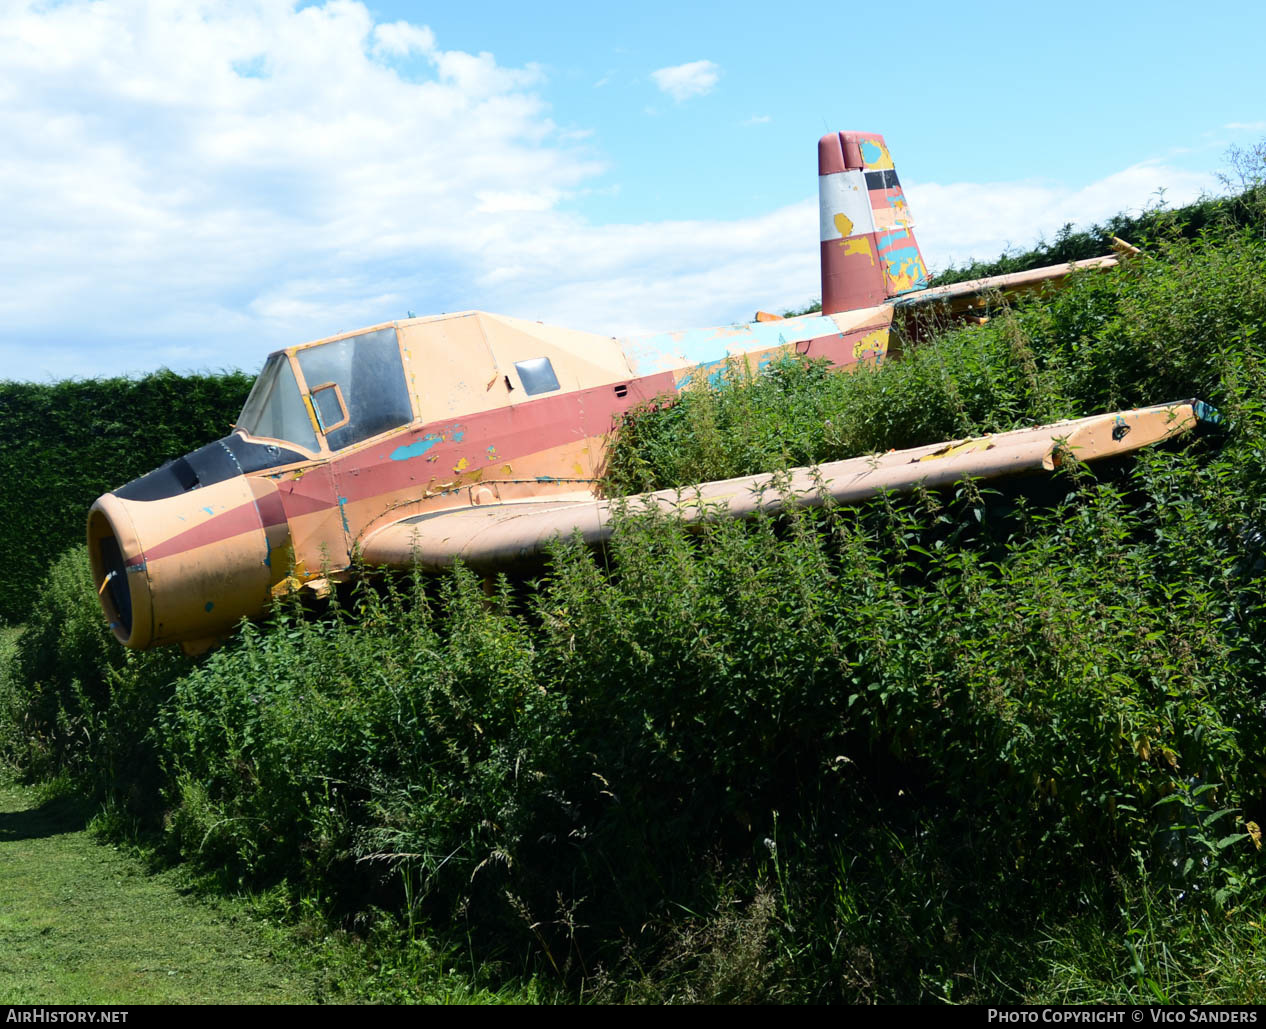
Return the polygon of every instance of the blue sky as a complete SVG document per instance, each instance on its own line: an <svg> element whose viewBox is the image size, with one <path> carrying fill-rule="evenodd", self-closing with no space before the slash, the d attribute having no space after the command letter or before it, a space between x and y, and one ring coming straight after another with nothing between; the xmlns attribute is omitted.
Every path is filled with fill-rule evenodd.
<svg viewBox="0 0 1266 1029"><path fill-rule="evenodd" d="M1266 8L1253 4L1197 20L1189 3L816 5L803 3L700 5L293 3L288 0L0 2L0 377L27 379L259 365L270 349L397 317L477 307L612 334L723 323L810 300L818 294L815 140L830 129L883 132L902 176L926 259L933 268L1027 244L1069 220L1089 222L1153 202L1159 188L1174 203L1216 189L1226 147L1266 138L1266 75L1258 50L1266 32Z"/></svg>

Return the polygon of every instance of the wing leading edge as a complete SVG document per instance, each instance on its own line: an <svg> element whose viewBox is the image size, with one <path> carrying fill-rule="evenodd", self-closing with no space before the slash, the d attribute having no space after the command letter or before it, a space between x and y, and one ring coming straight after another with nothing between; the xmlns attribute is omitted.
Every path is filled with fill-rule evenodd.
<svg viewBox="0 0 1266 1029"><path fill-rule="evenodd" d="M551 540L579 532L586 543L595 544L610 538L616 511L657 510L690 523L780 510L784 507L858 503L884 492L908 492L920 484L933 489L966 479L990 479L1052 470L1070 458L1084 462L1116 457L1191 430L1209 411L1200 401L1188 401L1070 420L1047 425L794 469L784 473L753 475L612 500L583 495L450 509L404 519L374 532L362 543L362 556L371 565L406 566L416 563L432 571L450 566L457 560L478 568L492 568L542 556Z"/></svg>

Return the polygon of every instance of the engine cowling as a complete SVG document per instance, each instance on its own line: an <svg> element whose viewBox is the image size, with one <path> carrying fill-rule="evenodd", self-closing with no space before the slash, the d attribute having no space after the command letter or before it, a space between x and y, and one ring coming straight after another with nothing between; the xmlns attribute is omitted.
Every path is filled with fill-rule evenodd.
<svg viewBox="0 0 1266 1029"><path fill-rule="evenodd" d="M289 528L276 485L265 476L238 475L156 499L130 499L125 488L102 496L93 504L88 517L88 542L93 576L102 608L117 639L136 650L164 644L213 640L227 633L242 618L260 615L271 597L272 587L286 575Z"/></svg>

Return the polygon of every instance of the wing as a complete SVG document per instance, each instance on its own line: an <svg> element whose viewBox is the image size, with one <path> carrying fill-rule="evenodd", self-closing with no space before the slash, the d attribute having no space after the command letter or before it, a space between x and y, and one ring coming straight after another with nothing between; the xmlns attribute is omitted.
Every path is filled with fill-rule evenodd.
<svg viewBox="0 0 1266 1029"><path fill-rule="evenodd" d="M1111 256L1104 256L1052 266L964 281L907 293L895 299L894 304L898 310L914 308L929 304L943 304L952 314L961 314L981 306L981 298L987 294L1000 293L1010 295L1037 290L1048 284L1057 284L1077 270L1106 269L1118 266L1119 258ZM1128 244L1122 243L1126 253L1139 251Z"/></svg>
<svg viewBox="0 0 1266 1029"><path fill-rule="evenodd" d="M460 560L479 569L507 565L542 555L550 540L579 532L586 543L596 544L610 537L616 510L657 510L689 522L777 511L789 505L855 504L884 492L907 492L921 484L932 489L966 479L991 479L1052 470L1071 458L1084 463L1124 454L1191 430L1199 420L1216 420L1216 413L1197 400L1069 420L1048 425L790 470L779 474L754 475L610 500L583 495L452 509L406 518L376 531L365 540L361 551L368 564L404 566L416 563L428 569L442 569Z"/></svg>

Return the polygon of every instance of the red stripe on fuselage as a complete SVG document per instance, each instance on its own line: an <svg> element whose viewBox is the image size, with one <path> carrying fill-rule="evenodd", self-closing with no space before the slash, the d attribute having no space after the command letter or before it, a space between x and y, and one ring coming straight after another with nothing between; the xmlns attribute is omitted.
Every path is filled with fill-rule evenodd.
<svg viewBox="0 0 1266 1029"><path fill-rule="evenodd" d="M249 532L262 529L255 501L250 501L235 508L209 517L203 523L145 550L146 561L150 562L231 538Z"/></svg>
<svg viewBox="0 0 1266 1029"><path fill-rule="evenodd" d="M277 491L270 488L268 491L257 497L255 501L263 527L268 528L287 523L287 514L281 496Z"/></svg>
<svg viewBox="0 0 1266 1029"><path fill-rule="evenodd" d="M604 435L613 429L617 416L660 395L676 393L671 371L650 376L516 404L461 418L430 423L389 437L370 446L337 458L331 463L342 496L349 504L405 488L472 479L470 474L481 469L497 468L556 447ZM438 438L430 448L394 461L391 455L429 438ZM559 478L587 478L590 471L558 468ZM617 386L627 390L623 398L614 394Z"/></svg>
<svg viewBox="0 0 1266 1029"><path fill-rule="evenodd" d="M340 499L349 504L416 486L420 495L431 483L471 482L472 473L505 465L560 446L606 435L614 428L617 418L637 405L677 392L672 371L524 402L461 418L429 423L392 434L365 447L297 469L276 474L279 490L220 514L146 551L146 560L155 560L218 542L261 528L272 528L294 518L330 509ZM826 357L841 365L852 361L852 338L874 330L874 326L848 333L809 340L808 357ZM432 447L395 461L390 455L431 437L438 438ZM558 469L559 478L572 478L575 469Z"/></svg>

